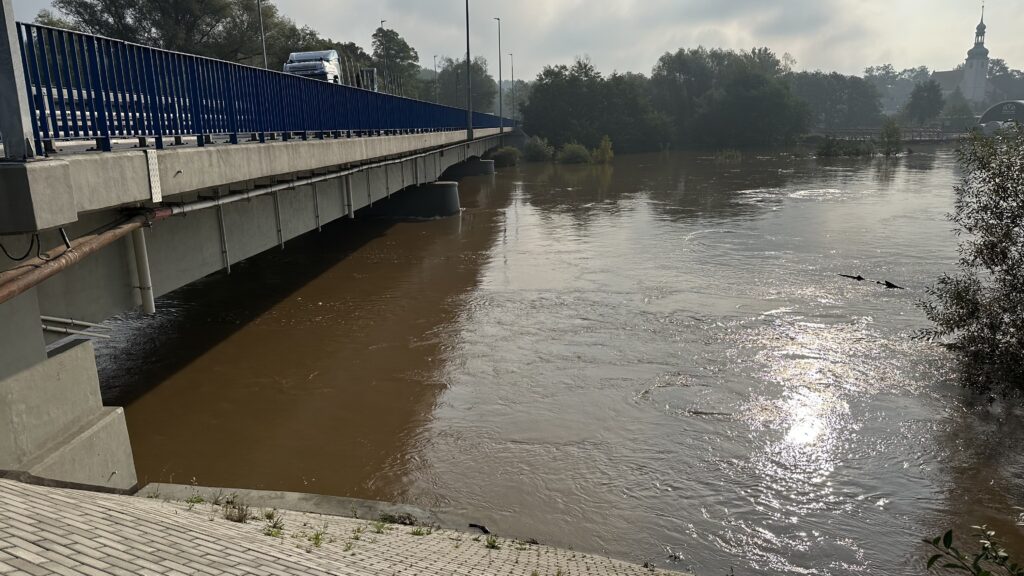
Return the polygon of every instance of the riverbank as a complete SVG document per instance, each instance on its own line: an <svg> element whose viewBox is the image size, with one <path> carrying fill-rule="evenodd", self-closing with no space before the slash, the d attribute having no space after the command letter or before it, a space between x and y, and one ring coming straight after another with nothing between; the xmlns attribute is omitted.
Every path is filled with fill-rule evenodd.
<svg viewBox="0 0 1024 576"><path fill-rule="evenodd" d="M335 516L288 510L261 509L237 496L199 487L167 488L167 493L190 492L184 500L163 500L153 488L147 497L106 494L36 486L0 479L0 573L88 575L277 574L330 575L420 574L537 576L670 574L666 572L602 557L520 541L427 526L391 524L372 519ZM291 496L293 502L310 502L309 497ZM387 520L408 521L399 514Z"/></svg>

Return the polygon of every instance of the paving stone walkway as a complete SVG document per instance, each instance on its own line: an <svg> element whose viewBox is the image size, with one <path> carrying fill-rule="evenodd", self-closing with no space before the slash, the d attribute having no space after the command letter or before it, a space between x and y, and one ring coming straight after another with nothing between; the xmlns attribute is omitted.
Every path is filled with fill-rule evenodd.
<svg viewBox="0 0 1024 576"><path fill-rule="evenodd" d="M385 524L363 520L284 511L275 512L281 523L275 526L265 510L248 510L245 524L225 519L225 511L238 515L241 507L205 502L166 502L159 499L110 495L41 487L0 479L0 575L217 575L222 574L375 576L379 575L510 576L584 576L669 574L606 558L555 548L452 531Z"/></svg>

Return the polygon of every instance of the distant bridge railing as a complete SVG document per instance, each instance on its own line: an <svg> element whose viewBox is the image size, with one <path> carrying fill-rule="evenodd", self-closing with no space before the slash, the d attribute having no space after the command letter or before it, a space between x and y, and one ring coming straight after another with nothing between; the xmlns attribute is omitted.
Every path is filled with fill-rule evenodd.
<svg viewBox="0 0 1024 576"><path fill-rule="evenodd" d="M195 137L199 147L216 135L237 144L240 135L251 135L261 142L280 134L281 139L341 137L466 130L466 110L199 56L163 50L97 36L26 23L16 23L20 42L37 156L46 154L58 140L95 140L98 150L111 151L111 139L152 138L157 148L163 148L165 137ZM473 113L473 128L499 128L502 119L491 114ZM511 127L514 123L506 118L503 125Z"/></svg>
<svg viewBox="0 0 1024 576"><path fill-rule="evenodd" d="M945 131L940 128L921 127L917 128L911 127L902 127L901 132L902 141L915 142L935 142L954 141L963 135L963 131ZM832 138L840 140L864 140L879 139L882 128L852 128L830 129L818 128L813 135Z"/></svg>

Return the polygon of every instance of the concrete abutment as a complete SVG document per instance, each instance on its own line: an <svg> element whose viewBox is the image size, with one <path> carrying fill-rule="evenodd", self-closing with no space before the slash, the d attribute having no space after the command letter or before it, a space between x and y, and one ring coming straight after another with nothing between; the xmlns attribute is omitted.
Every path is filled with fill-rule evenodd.
<svg viewBox="0 0 1024 576"><path fill-rule="evenodd" d="M25 472L37 477L61 482L131 491L137 483L133 457L123 409L103 407L92 342L79 340L56 350L48 358L0 381L0 470Z"/></svg>

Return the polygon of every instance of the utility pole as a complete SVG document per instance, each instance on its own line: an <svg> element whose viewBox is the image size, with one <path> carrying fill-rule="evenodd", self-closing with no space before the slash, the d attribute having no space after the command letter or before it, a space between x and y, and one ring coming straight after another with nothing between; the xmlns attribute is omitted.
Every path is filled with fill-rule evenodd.
<svg viewBox="0 0 1024 576"><path fill-rule="evenodd" d="M504 91L503 87L502 66L503 60L502 56L501 33L501 24L502 22L500 16L493 19L496 19L498 26L498 40L499 62L499 78L498 82L499 92L499 133L504 133L503 96Z"/></svg>
<svg viewBox="0 0 1024 576"><path fill-rule="evenodd" d="M466 76L467 84L466 88L467 98L467 139L471 141L474 137L473 122L472 86L471 75L470 22L470 15L469 0L466 0L465 4L466 16Z"/></svg>
<svg viewBox="0 0 1024 576"><path fill-rule="evenodd" d="M439 102L439 79L437 65L437 60L438 56L434 54L433 58L434 62L434 68L435 100L435 104Z"/></svg>
<svg viewBox="0 0 1024 576"><path fill-rule="evenodd" d="M257 0L258 13L263 56L265 69L269 69L268 61L266 43L266 37L262 12L262 0Z"/></svg>

